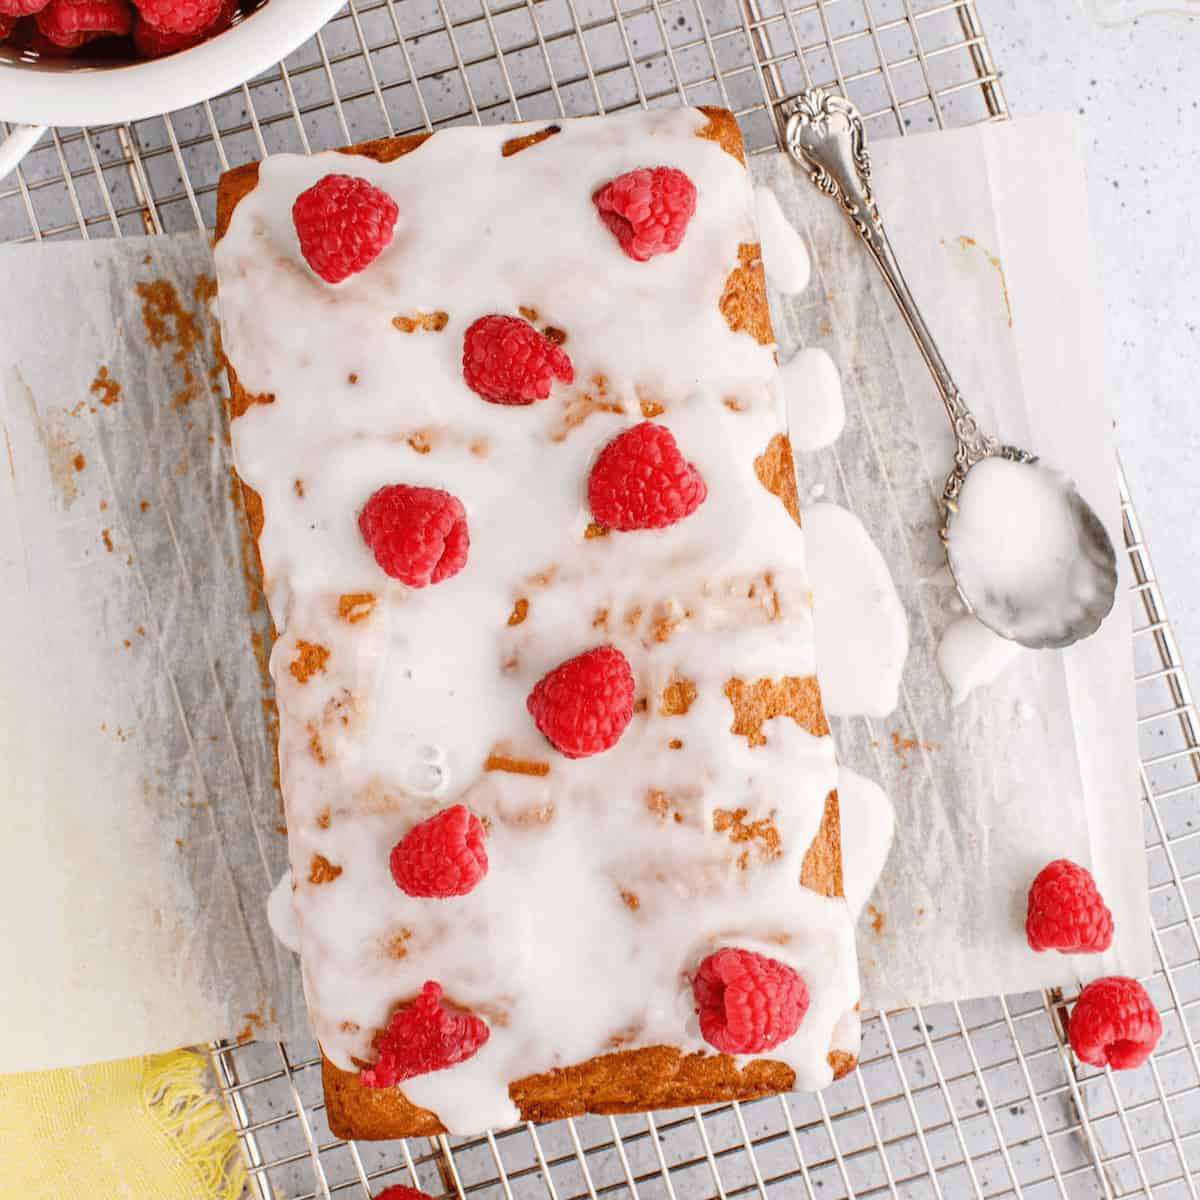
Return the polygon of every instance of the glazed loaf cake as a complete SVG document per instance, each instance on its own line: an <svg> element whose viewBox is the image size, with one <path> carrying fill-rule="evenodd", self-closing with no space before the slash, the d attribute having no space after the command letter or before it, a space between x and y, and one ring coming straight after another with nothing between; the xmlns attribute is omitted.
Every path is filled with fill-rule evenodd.
<svg viewBox="0 0 1200 1200"><path fill-rule="evenodd" d="M852 1067L859 1043L853 926L842 898L835 759L814 673L812 608L747 173L736 123L726 110L680 110L390 139L308 158L283 156L226 173L219 192L217 261L235 457L277 638L270 658L279 711L278 748L304 984L312 1024L322 1048L329 1126L339 1136L377 1138L477 1130L580 1113L634 1111L820 1087ZM330 175L351 176L374 241L343 282L327 283L325 254L354 256L335 236L303 242L297 198ZM411 500L437 549L421 577L407 533L384 536Z"/></svg>

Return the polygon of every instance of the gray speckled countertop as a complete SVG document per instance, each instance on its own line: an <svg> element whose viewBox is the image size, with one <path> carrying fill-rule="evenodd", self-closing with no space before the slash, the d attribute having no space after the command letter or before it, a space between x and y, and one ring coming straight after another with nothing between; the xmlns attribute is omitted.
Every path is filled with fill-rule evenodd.
<svg viewBox="0 0 1200 1200"><path fill-rule="evenodd" d="M1014 116L1044 111L1078 109L1085 121L1091 214L1106 301L1121 452L1131 491L1193 687L1200 683L1200 366L1200 19L1162 14L1111 27L1099 25L1073 0L977 0L978 11L1003 74L1003 87ZM1055 203L1049 180L1045 197L1048 213Z"/></svg>

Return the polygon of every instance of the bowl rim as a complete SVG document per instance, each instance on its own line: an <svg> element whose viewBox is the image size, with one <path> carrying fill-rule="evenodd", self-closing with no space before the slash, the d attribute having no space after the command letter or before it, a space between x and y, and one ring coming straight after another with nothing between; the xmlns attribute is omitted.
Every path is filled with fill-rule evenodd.
<svg viewBox="0 0 1200 1200"><path fill-rule="evenodd" d="M195 47L164 58L119 66L72 67L0 58L0 120L43 125L90 126L125 123L185 108L229 90L275 65L313 36L343 5L345 0L270 0L225 32Z"/></svg>

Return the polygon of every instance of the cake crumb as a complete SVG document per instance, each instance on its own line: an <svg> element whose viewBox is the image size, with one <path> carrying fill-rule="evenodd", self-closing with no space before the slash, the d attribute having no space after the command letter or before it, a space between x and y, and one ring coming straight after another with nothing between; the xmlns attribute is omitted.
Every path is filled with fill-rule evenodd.
<svg viewBox="0 0 1200 1200"><path fill-rule="evenodd" d="M331 811L327 806L316 816L316 823L319 828L324 829L329 828L331 821Z"/></svg>
<svg viewBox="0 0 1200 1200"><path fill-rule="evenodd" d="M765 861L781 856L781 838L770 816L747 823L748 809L741 806L735 810L716 808L713 813L713 830L718 833L725 833L733 844L754 843ZM738 860L739 869L746 869L749 854L743 853Z"/></svg>
<svg viewBox="0 0 1200 1200"><path fill-rule="evenodd" d="M820 690L815 676L802 677L786 676L779 680L761 679L749 684L735 676L725 684L724 693L730 701L735 715L730 732L746 737L750 748L766 744L767 738L763 730L764 723L776 717L789 716L797 724L815 737L823 737L829 735L829 727L821 707Z"/></svg>
<svg viewBox="0 0 1200 1200"><path fill-rule="evenodd" d="M633 713L645 713L648 709L648 701L646 697L639 697L635 702L633 706Z"/></svg>
<svg viewBox="0 0 1200 1200"><path fill-rule="evenodd" d="M665 410L662 404L656 401L645 398L640 399L640 410L644 419L652 419L662 414Z"/></svg>
<svg viewBox="0 0 1200 1200"><path fill-rule="evenodd" d="M107 552L112 553L114 550L114 546L109 528L104 528L101 532L101 537Z"/></svg>
<svg viewBox="0 0 1200 1200"><path fill-rule="evenodd" d="M289 671L299 684L306 684L312 675L324 672L330 653L329 649L320 644L297 639L296 648L296 656L289 666Z"/></svg>
<svg viewBox="0 0 1200 1200"><path fill-rule="evenodd" d="M150 507L150 502L144 499L139 502L139 512L145 513Z"/></svg>
<svg viewBox="0 0 1200 1200"><path fill-rule="evenodd" d="M901 761L901 769L908 769L910 765L908 758L909 752L916 750L928 752L937 750L939 747L937 743L929 742L923 742L913 738L903 736L897 728L890 733L893 751Z"/></svg>
<svg viewBox="0 0 1200 1200"><path fill-rule="evenodd" d="M561 127L555 123L535 132L508 139L501 145L501 155L506 158L521 152L546 140L561 132ZM536 316L528 319L535 320Z"/></svg>
<svg viewBox="0 0 1200 1200"><path fill-rule="evenodd" d="M386 940L385 949L389 958L399 961L407 956L407 942L412 936L412 930L406 927L401 927Z"/></svg>
<svg viewBox="0 0 1200 1200"><path fill-rule="evenodd" d="M90 393L99 397L101 404L106 407L116 404L121 399L121 386L118 381L111 377L107 365L101 365L89 388Z"/></svg>
<svg viewBox="0 0 1200 1200"><path fill-rule="evenodd" d="M531 323L537 323L539 316L538 311L534 308L530 306L523 306L518 306L518 313L526 320Z"/></svg>
<svg viewBox="0 0 1200 1200"><path fill-rule="evenodd" d="M623 902L630 910L635 911L640 908L640 900L636 893L622 888L620 894Z"/></svg>
<svg viewBox="0 0 1200 1200"><path fill-rule="evenodd" d="M662 691L659 706L659 713L663 716L677 716L686 715L697 695L697 687L693 680L682 677L677 678L673 677Z"/></svg>
<svg viewBox="0 0 1200 1200"><path fill-rule="evenodd" d="M543 777L549 774L551 764L543 761L520 758L494 749L484 762L484 770L488 772L499 771L514 774Z"/></svg>
<svg viewBox="0 0 1200 1200"><path fill-rule="evenodd" d="M296 495L300 498L305 497L305 488L302 479L296 478L294 481L293 487Z"/></svg>
<svg viewBox="0 0 1200 1200"><path fill-rule="evenodd" d="M511 612L507 620L507 625L511 627L519 625L524 622L527 616L529 607L529 603L527 599L523 597L517 599Z"/></svg>
<svg viewBox="0 0 1200 1200"><path fill-rule="evenodd" d="M351 385L356 385L359 380L359 374L352 372L347 376L347 382Z"/></svg>
<svg viewBox="0 0 1200 1200"><path fill-rule="evenodd" d="M482 437L477 437L472 440L469 446L469 450L471 454L477 457L486 457L488 452L488 442L486 438Z"/></svg>
<svg viewBox="0 0 1200 1200"><path fill-rule="evenodd" d="M347 1020L340 1022L339 1027L340 1031L350 1034L357 1034L360 1030L360 1024Z"/></svg>
<svg viewBox="0 0 1200 1200"><path fill-rule="evenodd" d="M370 616L376 603L376 596L371 593L352 593L339 596L338 609L338 617L350 624L354 624L365 619Z"/></svg>
<svg viewBox="0 0 1200 1200"><path fill-rule="evenodd" d="M286 825L282 823L278 823L274 825L274 831L282 836L287 836L288 830Z"/></svg>
<svg viewBox="0 0 1200 1200"><path fill-rule="evenodd" d="M585 529L584 536L585 540L589 540L595 538L607 537L610 532L608 528L592 520Z"/></svg>
<svg viewBox="0 0 1200 1200"><path fill-rule="evenodd" d="M552 325L548 325L541 331L546 340L557 346L562 346L567 342L568 336L566 332L560 328Z"/></svg>
<svg viewBox="0 0 1200 1200"><path fill-rule="evenodd" d="M869 914L871 914L870 926L876 935L881 935L884 924L884 916L873 904L868 903L866 907Z"/></svg>
<svg viewBox="0 0 1200 1200"><path fill-rule="evenodd" d="M309 734L309 741L308 743L310 752L317 762L323 765L327 762L327 757L323 747L319 731L317 727L313 722L309 722L307 727Z"/></svg>
<svg viewBox="0 0 1200 1200"><path fill-rule="evenodd" d="M392 324L398 330L404 333L412 333L416 331L439 332L445 329L449 319L448 314L443 311L428 312L418 311L412 316L397 316L392 319Z"/></svg>
<svg viewBox="0 0 1200 1200"><path fill-rule="evenodd" d="M311 861L308 882L315 885L319 885L331 882L340 876L343 872L343 868L330 862L326 857L320 854L314 854Z"/></svg>
<svg viewBox="0 0 1200 1200"><path fill-rule="evenodd" d="M87 464L84 455L81 453L77 453L72 460L72 465L77 472L82 472Z"/></svg>
<svg viewBox="0 0 1200 1200"><path fill-rule="evenodd" d="M681 739L673 738L668 743L668 747L673 750L678 750L682 748L684 743Z"/></svg>
<svg viewBox="0 0 1200 1200"><path fill-rule="evenodd" d="M100 499L98 507L98 511L102 512L106 511L108 507L108 502L104 499Z"/></svg>
<svg viewBox="0 0 1200 1200"><path fill-rule="evenodd" d="M429 433L424 430L416 430L407 436L406 440L408 445L417 453L423 455L429 454L432 449L432 440Z"/></svg>
<svg viewBox="0 0 1200 1200"><path fill-rule="evenodd" d="M593 619L592 624L592 628L601 628L607 630L608 617L609 613L607 608L602 608L597 611Z"/></svg>

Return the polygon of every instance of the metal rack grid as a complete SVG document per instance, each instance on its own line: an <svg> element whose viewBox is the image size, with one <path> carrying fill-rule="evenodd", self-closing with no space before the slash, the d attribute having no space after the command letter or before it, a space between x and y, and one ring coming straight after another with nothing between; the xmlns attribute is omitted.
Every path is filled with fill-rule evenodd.
<svg viewBox="0 0 1200 1200"><path fill-rule="evenodd" d="M1140 610L1135 642L1144 813L1158 969L1147 985L1164 1018L1164 1037L1150 1065L1118 1076L1077 1065L1063 1045L1064 1017L1072 997L1032 994L877 1014L866 1022L859 1071L824 1092L650 1115L579 1119L474 1138L359 1145L335 1140L325 1126L316 1047L271 1042L217 1043L211 1056L245 1149L255 1198L364 1197L392 1182L416 1184L437 1196L595 1200L611 1196L686 1200L734 1197L1108 1196L1196 1197L1200 1178L1200 1102L1200 989L1200 725L1134 511L1121 484L1124 530ZM128 126L50 131L12 179L0 181L0 241L21 241L182 231L212 224L219 171L248 159L466 122L540 118L688 102L726 104L737 113L753 153L777 147L776 103L805 85L843 90L868 116L872 137L1005 118L1005 101L972 0L386 0L351 0L349 7L281 66L223 96L181 112Z"/></svg>

